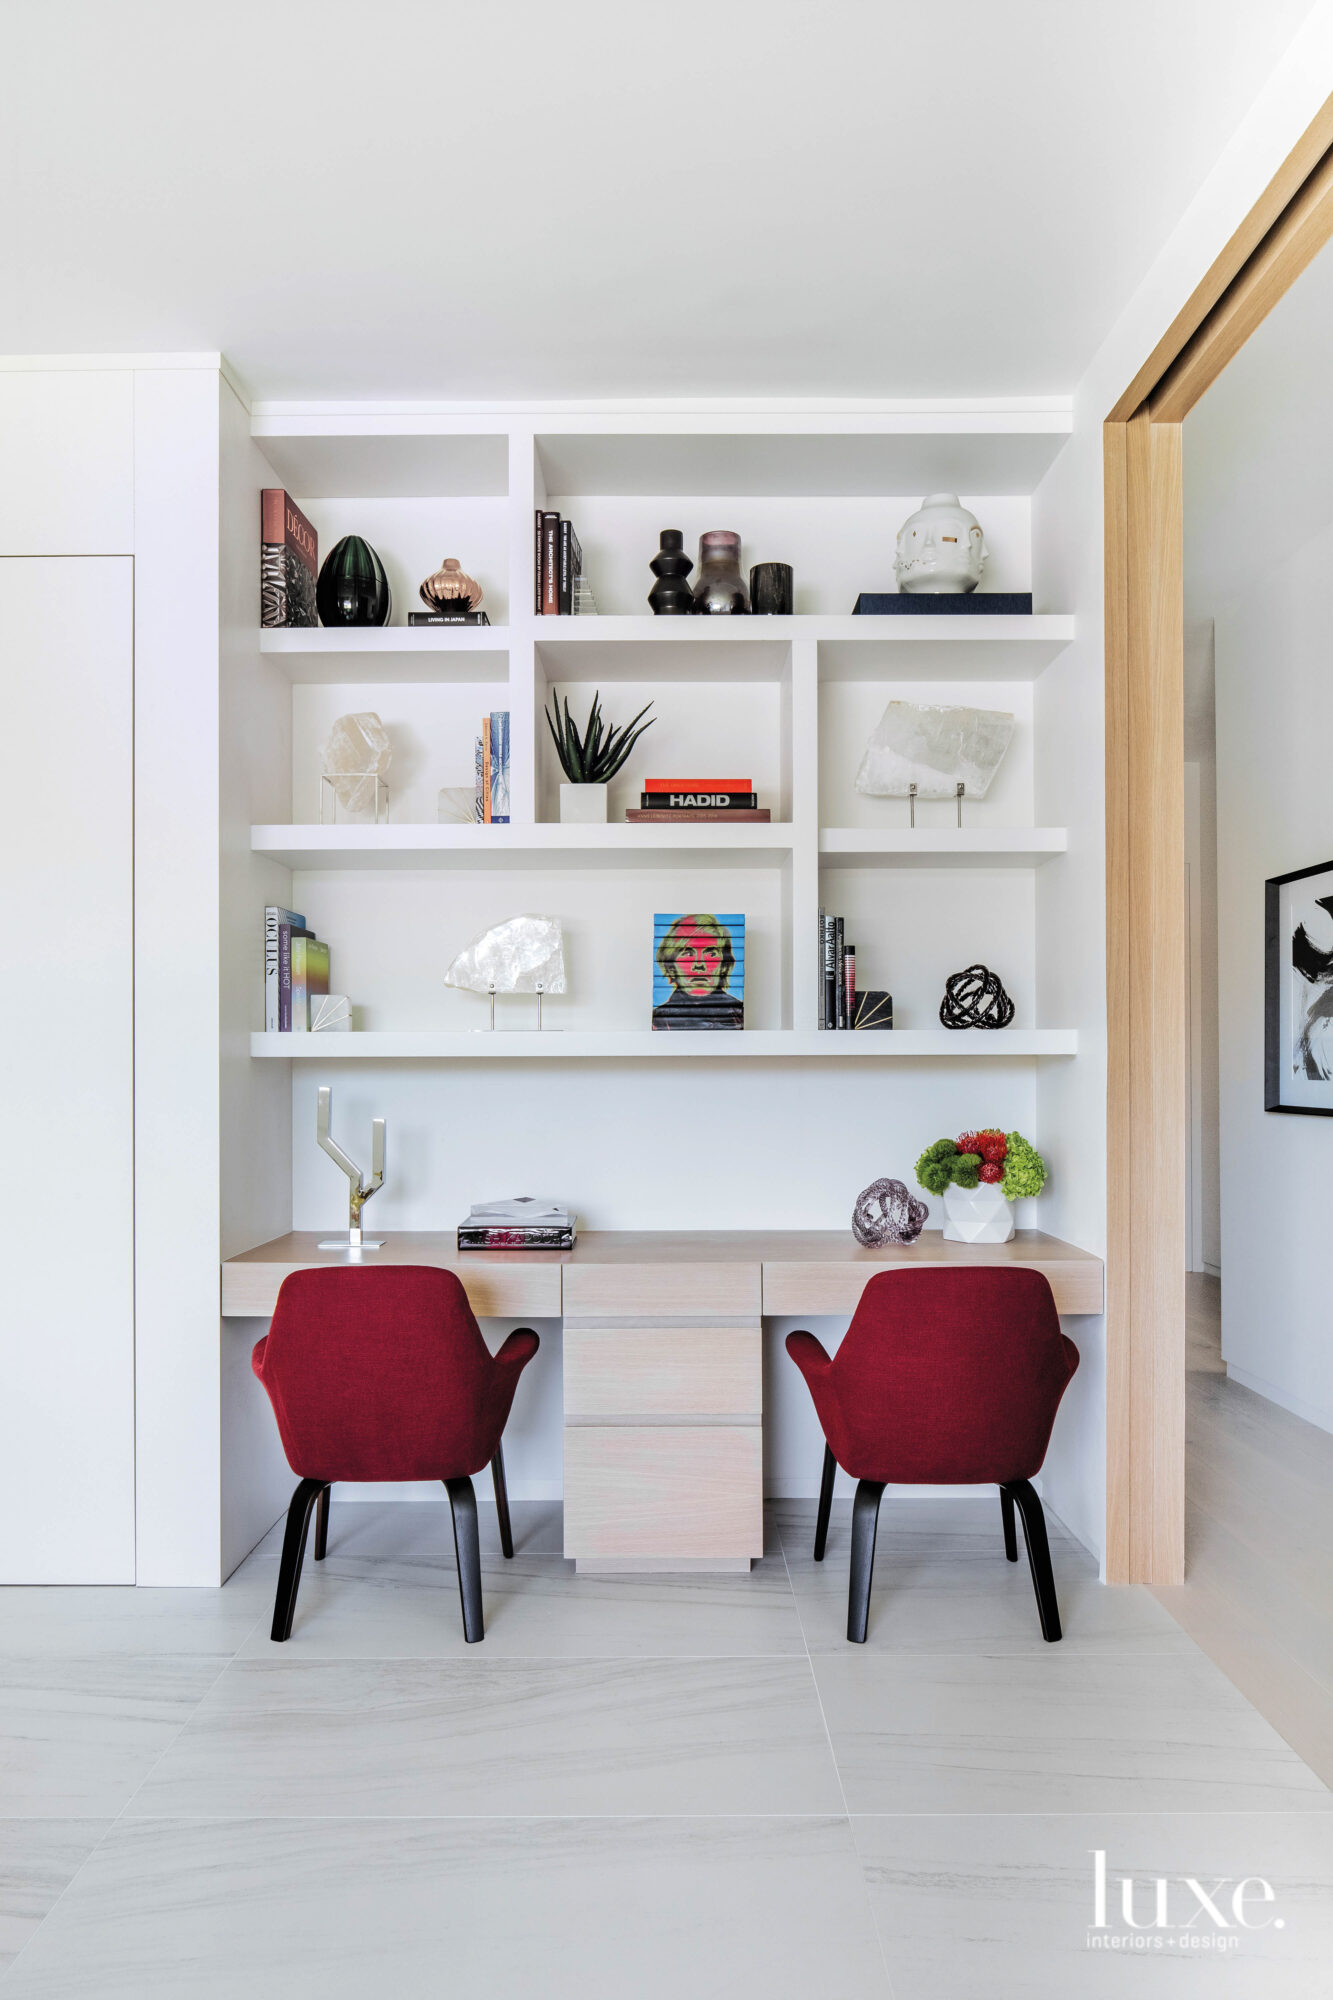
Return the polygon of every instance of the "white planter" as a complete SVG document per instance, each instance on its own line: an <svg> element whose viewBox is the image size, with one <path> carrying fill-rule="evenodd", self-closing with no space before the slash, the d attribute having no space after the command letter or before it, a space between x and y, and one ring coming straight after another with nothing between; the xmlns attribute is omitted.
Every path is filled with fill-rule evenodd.
<svg viewBox="0 0 1333 2000"><path fill-rule="evenodd" d="M1001 1243L1010 1240L1014 1234L1012 1207L998 1185L984 1183L969 1191L952 1184L946 1189L943 1199L945 1217L943 1232L945 1240L967 1243Z"/></svg>
<svg viewBox="0 0 1333 2000"><path fill-rule="evenodd" d="M607 819L607 796L608 788L606 784L574 784L562 782L560 786L560 819L562 824L605 824Z"/></svg>

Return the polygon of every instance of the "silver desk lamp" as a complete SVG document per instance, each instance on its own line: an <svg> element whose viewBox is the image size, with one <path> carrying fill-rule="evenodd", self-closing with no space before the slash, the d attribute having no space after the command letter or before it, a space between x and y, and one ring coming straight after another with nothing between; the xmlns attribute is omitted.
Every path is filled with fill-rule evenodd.
<svg viewBox="0 0 1333 2000"><path fill-rule="evenodd" d="M382 1247L384 1239L363 1239L361 1220L364 1204L384 1183L385 1121L379 1117L372 1121L372 1168L370 1181L363 1182L360 1170L331 1136L331 1087L321 1086L318 1091L317 1135L319 1145L337 1164L349 1181L349 1236L322 1240L318 1245L319 1250L349 1250L353 1252Z"/></svg>

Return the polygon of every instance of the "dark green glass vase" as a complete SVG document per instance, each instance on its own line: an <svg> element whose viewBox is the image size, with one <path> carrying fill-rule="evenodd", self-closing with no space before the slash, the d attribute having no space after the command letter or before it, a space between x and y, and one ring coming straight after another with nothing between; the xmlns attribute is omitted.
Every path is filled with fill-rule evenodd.
<svg viewBox="0 0 1333 2000"><path fill-rule="evenodd" d="M324 626L385 626L391 616L391 593L384 567L373 548L359 536L349 535L336 542L320 569L315 596L320 620Z"/></svg>

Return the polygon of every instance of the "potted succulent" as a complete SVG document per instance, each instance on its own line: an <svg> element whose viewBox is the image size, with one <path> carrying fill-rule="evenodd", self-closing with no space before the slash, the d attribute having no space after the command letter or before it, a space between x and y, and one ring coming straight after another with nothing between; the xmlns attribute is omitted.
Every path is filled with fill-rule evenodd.
<svg viewBox="0 0 1333 2000"><path fill-rule="evenodd" d="M548 709L544 712L567 783L561 783L560 815L561 823L600 824L607 820L607 786L624 764L636 741L654 721L641 722L653 704L649 703L623 728L607 728L601 713L599 691L595 693L582 736L571 718L567 696L561 713L560 697L556 694L554 718Z"/></svg>
<svg viewBox="0 0 1333 2000"><path fill-rule="evenodd" d="M961 1134L957 1140L940 1139L924 1151L916 1165L917 1184L931 1194L943 1197L945 1219L943 1233L946 1240L976 1243L1007 1242L1014 1234L1011 1204L1019 1198L1039 1195L1047 1177L1044 1159L1020 1133L981 1128Z"/></svg>

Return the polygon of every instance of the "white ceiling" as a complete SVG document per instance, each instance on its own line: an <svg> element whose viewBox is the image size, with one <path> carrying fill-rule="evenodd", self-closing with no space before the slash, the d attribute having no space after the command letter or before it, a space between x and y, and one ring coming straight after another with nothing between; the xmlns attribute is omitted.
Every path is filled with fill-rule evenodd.
<svg viewBox="0 0 1333 2000"><path fill-rule="evenodd" d="M1070 390L1307 12L1311 0L955 0L947 8L883 0L685 0L654 8L626 0L11 0L4 12L5 283L0 296L0 352L222 349L254 394L421 397L1029 395Z"/></svg>

